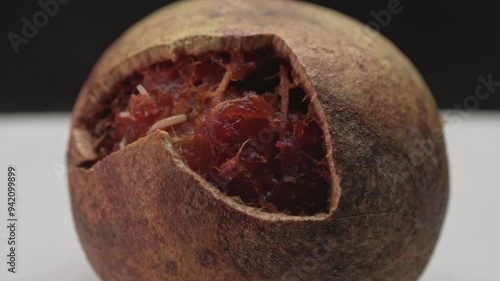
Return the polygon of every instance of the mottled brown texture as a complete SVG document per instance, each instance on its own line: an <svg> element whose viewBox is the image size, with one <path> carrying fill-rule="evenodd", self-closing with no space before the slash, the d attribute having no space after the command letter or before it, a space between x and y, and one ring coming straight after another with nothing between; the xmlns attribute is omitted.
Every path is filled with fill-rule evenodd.
<svg viewBox="0 0 500 281"><path fill-rule="evenodd" d="M77 232L90 261L103 280L346 280L364 280L403 281L416 280L427 263L439 234L445 213L448 195L447 159L436 106L426 85L412 64L390 42L343 15L308 4L292 1L237 1L239 5L217 10L214 1L184 1L160 10L133 27L110 48L99 61L82 89L74 110L71 139L68 155L70 189ZM112 97L107 96L114 85L139 69L161 60L175 60L177 54L198 54L208 51L249 50L270 45L290 60L297 80L302 82L322 121L333 180L329 213L308 217L295 217L261 212L227 197L190 170L173 151L163 132L156 132L103 159L90 168L85 168L95 157L85 127Z"/></svg>

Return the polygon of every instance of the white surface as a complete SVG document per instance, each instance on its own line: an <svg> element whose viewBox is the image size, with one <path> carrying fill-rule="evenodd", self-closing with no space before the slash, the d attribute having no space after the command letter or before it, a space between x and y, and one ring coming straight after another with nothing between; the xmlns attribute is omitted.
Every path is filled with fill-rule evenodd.
<svg viewBox="0 0 500 281"><path fill-rule="evenodd" d="M65 173L63 166L69 126L69 115L0 115L0 280L47 281L95 281L99 280L88 264L80 247L72 222ZM500 113L475 113L468 117L463 117L461 124L456 122L445 124L452 189L448 213L443 232L435 253L421 281L500 281L500 213L500 205L498 201L500 197ZM6 232L6 169L8 164L15 164L19 171L19 229L18 274L7 273L5 236Z"/></svg>

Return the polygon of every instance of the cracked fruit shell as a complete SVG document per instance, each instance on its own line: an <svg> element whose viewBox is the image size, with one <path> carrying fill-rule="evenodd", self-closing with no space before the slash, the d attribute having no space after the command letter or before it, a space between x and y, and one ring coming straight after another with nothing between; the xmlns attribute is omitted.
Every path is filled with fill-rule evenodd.
<svg viewBox="0 0 500 281"><path fill-rule="evenodd" d="M409 60L386 39L351 18L301 1L240 1L236 6L227 1L184 1L160 9L131 28L108 49L96 64L81 91L74 108L68 154L69 182L74 219L81 242L89 260L103 280L392 280L398 281L417 280L429 259L439 235L446 209L448 194L447 162L441 126L435 103L425 83Z"/></svg>

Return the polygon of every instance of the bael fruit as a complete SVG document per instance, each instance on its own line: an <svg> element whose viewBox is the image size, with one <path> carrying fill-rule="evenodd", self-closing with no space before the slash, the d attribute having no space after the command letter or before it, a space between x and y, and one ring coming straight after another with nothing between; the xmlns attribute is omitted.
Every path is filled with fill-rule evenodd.
<svg viewBox="0 0 500 281"><path fill-rule="evenodd" d="M130 29L99 60L82 89L74 109L68 156L70 190L76 228L90 262L104 280L416 280L424 268L433 250L443 222L448 198L448 179L446 155L436 106L425 83L410 62L387 40L341 14L300 1L239 1L222 9L212 1L184 1L161 9Z"/></svg>

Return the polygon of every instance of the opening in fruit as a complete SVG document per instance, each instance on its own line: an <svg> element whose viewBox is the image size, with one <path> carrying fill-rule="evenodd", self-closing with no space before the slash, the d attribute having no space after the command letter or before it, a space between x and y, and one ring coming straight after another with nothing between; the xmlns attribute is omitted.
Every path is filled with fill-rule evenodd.
<svg viewBox="0 0 500 281"><path fill-rule="evenodd" d="M188 166L229 196L240 198L245 204L270 212L279 212L292 215L311 215L328 212L331 179L325 149L323 132L305 91L298 81L294 81L290 64L286 59L279 57L270 47L246 53L207 53L197 56L182 55L175 62L167 61L156 63L124 80L115 87L108 108L97 116L90 129L95 140L94 148L100 159L158 129L168 132L172 144Z"/></svg>

